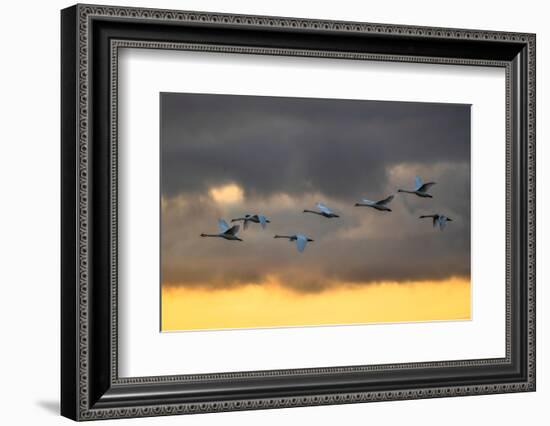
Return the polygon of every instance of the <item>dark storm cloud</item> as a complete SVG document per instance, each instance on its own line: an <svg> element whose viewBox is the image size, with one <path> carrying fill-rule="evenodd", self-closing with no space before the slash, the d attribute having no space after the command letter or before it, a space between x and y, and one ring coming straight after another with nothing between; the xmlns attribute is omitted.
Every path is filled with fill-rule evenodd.
<svg viewBox="0 0 550 426"><path fill-rule="evenodd" d="M208 187L230 181L238 183L248 193L266 195L276 192L303 193L319 188L330 197L343 198L375 190L385 182L387 166L404 162L431 164L435 161L469 162L469 106L448 104L408 103L216 95L162 94L162 128L163 194L169 196L181 192L203 191Z"/></svg>
<svg viewBox="0 0 550 426"><path fill-rule="evenodd" d="M466 105L255 97L241 96L179 94L161 94L162 152L162 276L164 284L225 288L247 283L263 283L274 277L282 284L300 291L319 291L342 282L361 284L385 280L400 281L442 279L452 276L470 277L470 107ZM216 220L220 217L230 219L246 212L263 212L273 220L265 232L256 225L239 235L246 241L241 243L199 238L200 232L217 232ZM434 200L399 193L391 205L393 212L388 214L352 206L361 198L380 199L400 188L412 188L416 174L438 183L432 189ZM232 203L217 203L209 194L209 189L235 182L244 192L244 199ZM304 232L316 239L300 256L288 241L272 239L274 233ZM336 221L302 213L302 208L313 208L316 201L324 201L343 216ZM437 212L446 214L455 219L443 233L433 229L429 221L420 221L417 216Z"/></svg>

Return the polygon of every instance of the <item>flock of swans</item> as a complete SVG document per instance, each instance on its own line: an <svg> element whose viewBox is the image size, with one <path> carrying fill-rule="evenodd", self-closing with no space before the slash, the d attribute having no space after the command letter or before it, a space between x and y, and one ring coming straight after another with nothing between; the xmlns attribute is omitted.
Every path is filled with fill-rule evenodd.
<svg viewBox="0 0 550 426"><path fill-rule="evenodd" d="M241 226L238 223L231 226L223 219L219 219L218 222L219 233L211 234L202 233L200 237L214 237L221 238L232 241L244 241L237 236ZM416 175L414 190L397 189L399 190L396 192L412 194L424 198L433 198L433 196L427 192L436 182L431 182L423 183L420 177ZM249 223L260 224L263 230L271 222L265 215L259 214L247 214L242 217L232 219L231 223L238 222L242 222L244 230L248 229ZM373 201L365 199L355 204L356 207L369 207L380 211L389 212L393 211L387 205L394 199L394 195L391 195L386 198L379 201ZM275 235L274 238L288 239L291 242L295 242L298 252L303 252L308 242L313 242L314 240L304 234L298 233L290 235ZM341 217L325 205L321 203L316 203L317 210L304 209L302 213L309 213L319 215L329 219ZM447 216L438 213L427 215L421 215L419 219L432 218L433 228L438 227L442 231L452 219Z"/></svg>

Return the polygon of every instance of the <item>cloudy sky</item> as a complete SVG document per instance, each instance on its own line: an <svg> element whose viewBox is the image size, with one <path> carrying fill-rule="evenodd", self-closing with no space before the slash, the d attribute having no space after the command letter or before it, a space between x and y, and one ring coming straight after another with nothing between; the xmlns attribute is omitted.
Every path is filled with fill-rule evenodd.
<svg viewBox="0 0 550 426"><path fill-rule="evenodd" d="M248 285L261 286L271 282L300 294L317 294L343 285L363 287L382 282L406 283L424 281L442 281L457 277L469 281L470 271L470 105L171 93L161 93L161 184L162 200L161 255L163 287L209 290L234 289ZM201 233L216 233L218 217L228 220L246 213L264 213L272 222L265 231L255 224L238 234L245 242L235 242L214 238L200 238ZM430 191L435 198L427 199L396 192L398 188L413 189L415 175L437 183ZM301 232L315 239L301 255L288 241L272 239L274 234L290 234ZM353 206L363 198L378 200L396 193L389 213ZM454 219L443 233L433 229L430 221L417 219L420 214L442 213ZM339 220L301 213L304 208L313 209L320 200L340 215Z"/></svg>

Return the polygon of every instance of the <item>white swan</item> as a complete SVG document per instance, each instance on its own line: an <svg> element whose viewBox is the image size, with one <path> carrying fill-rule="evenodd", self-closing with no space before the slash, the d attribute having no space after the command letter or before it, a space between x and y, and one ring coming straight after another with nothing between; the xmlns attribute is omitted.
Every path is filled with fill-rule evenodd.
<svg viewBox="0 0 550 426"><path fill-rule="evenodd" d="M289 239L290 242L296 241L297 250L300 252L304 251L307 244L307 242L313 242L314 240L302 234L296 234L294 235L287 236L283 235L275 235L274 238L284 238Z"/></svg>
<svg viewBox="0 0 550 426"><path fill-rule="evenodd" d="M433 222L433 227L435 227L439 225L441 231L446 228L447 222L452 221L452 219L446 216L438 214L434 214L432 215L422 215L418 218L424 219L422 218L432 218Z"/></svg>
<svg viewBox="0 0 550 426"><path fill-rule="evenodd" d="M231 222L242 221L243 223L243 228L246 230L248 227L249 222L258 223L262 226L263 229L265 229L267 223L270 223L270 220L267 219L266 216L258 214L250 215L252 214L247 214L243 217L237 218L231 220Z"/></svg>
<svg viewBox="0 0 550 426"><path fill-rule="evenodd" d="M388 204L394 199L394 195L391 195L386 198L382 200L378 201L372 201L367 199L363 199L361 203L356 203L355 206L367 207L371 207L380 211L387 211L391 212L392 210L386 205Z"/></svg>
<svg viewBox="0 0 550 426"><path fill-rule="evenodd" d="M426 192L426 191L434 185L437 183L433 182L422 183L421 177L417 176L416 175L415 182L415 189L413 190L408 190L398 189L398 193L399 192L414 194L420 197L427 198L432 198L434 197Z"/></svg>
<svg viewBox="0 0 550 426"><path fill-rule="evenodd" d="M225 220L219 218L218 222L218 226L221 233L215 234L207 234L203 233L199 236L204 237L216 237L223 238L227 240L238 241L244 241L236 236L239 230L241 226L237 225L230 227Z"/></svg>
<svg viewBox="0 0 550 426"><path fill-rule="evenodd" d="M305 213L311 213L319 215L328 218L337 218L340 216L336 214L330 209L325 205L321 203L316 203L317 208L321 211L317 211L305 209L302 211Z"/></svg>

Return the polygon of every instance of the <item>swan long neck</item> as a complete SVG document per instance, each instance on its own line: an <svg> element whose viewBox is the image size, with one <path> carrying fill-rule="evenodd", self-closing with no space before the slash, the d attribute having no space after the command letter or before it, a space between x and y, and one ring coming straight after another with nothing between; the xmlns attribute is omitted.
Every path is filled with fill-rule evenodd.
<svg viewBox="0 0 550 426"><path fill-rule="evenodd" d="M316 211L305 209L304 208L303 212L311 213L320 215L322 214Z"/></svg>
<svg viewBox="0 0 550 426"><path fill-rule="evenodd" d="M401 192L413 194L417 192L408 190L398 189L398 192Z"/></svg>
<svg viewBox="0 0 550 426"><path fill-rule="evenodd" d="M275 235L274 238L283 238L290 239L291 237L292 236L279 235Z"/></svg>
<svg viewBox="0 0 550 426"><path fill-rule="evenodd" d="M219 237L219 235L217 234L203 234L205 233L201 234L201 237Z"/></svg>

